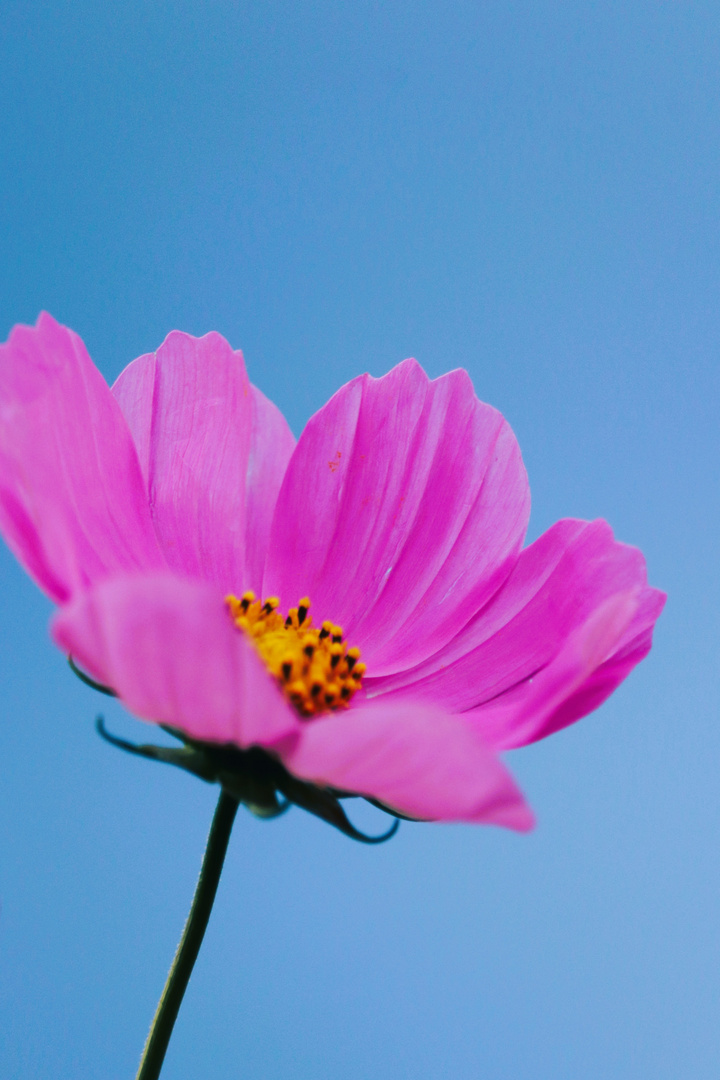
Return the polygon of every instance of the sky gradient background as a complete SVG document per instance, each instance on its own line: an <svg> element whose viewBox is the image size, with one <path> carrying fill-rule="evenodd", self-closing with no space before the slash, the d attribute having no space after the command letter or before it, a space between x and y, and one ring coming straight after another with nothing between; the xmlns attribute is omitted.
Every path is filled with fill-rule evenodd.
<svg viewBox="0 0 720 1080"><path fill-rule="evenodd" d="M240 811L209 932L171 1046L162 1079L454 1080L715 1080L720 1073L720 731L718 720L720 461L720 10L716 3L323 3L36 3L5 1L0 36L0 338L44 308L79 332L108 381L175 327L197 334L216 328L244 352L251 379L283 409L295 433L338 386L364 369L378 376L411 354L434 376L459 365L469 370L479 396L505 412L521 443L533 493L532 539L560 516L606 517L619 537L646 552L651 582L670 593L651 655L602 709L571 729L508 757L540 819L536 832L524 837L486 828L403 825L395 841L377 850L356 845L298 810L264 825ZM191 898L217 792L176 771L130 758L102 744L92 727L99 708L116 731L141 740L149 730L75 680L46 635L51 607L2 547L0 562L0 1075L8 1080L123 1080L132 1076ZM368 810L357 822L374 829L382 816Z"/></svg>

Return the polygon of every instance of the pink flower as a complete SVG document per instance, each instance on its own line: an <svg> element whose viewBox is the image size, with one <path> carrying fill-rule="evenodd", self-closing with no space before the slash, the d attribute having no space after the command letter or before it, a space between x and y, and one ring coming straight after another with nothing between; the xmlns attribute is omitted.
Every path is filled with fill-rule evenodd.
<svg viewBox="0 0 720 1080"><path fill-rule="evenodd" d="M173 727L202 742L265 748L296 778L371 797L407 815L428 819L490 822L521 830L532 827L532 815L496 752L541 738L594 710L646 654L665 595L647 586L643 554L615 541L607 523L562 520L524 550L530 491L517 442L502 415L476 398L468 374L457 370L431 382L414 360L405 361L379 380L363 375L347 384L309 421L297 444L279 410L248 381L242 356L215 333L198 339L173 331L158 351L133 361L109 390L78 337L43 313L34 328L17 327L0 351L0 530L25 569L60 607L51 628L56 643L141 718ZM237 601L232 616L226 596L279 597L283 613L311 597L311 615L293 614L289 627L246 599L245 607L266 629L255 639ZM306 629L312 616L331 629L322 644ZM295 707L302 698L313 715Z"/></svg>

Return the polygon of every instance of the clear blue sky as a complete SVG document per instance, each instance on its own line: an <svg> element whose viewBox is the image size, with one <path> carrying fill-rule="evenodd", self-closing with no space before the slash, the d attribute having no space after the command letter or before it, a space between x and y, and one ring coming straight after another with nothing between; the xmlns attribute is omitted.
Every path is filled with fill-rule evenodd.
<svg viewBox="0 0 720 1080"><path fill-rule="evenodd" d="M432 374L467 367L480 397L504 410L521 443L533 492L532 537L560 516L607 517L619 537L645 550L652 582L670 593L651 656L600 711L571 729L509 757L540 819L527 838L483 828L408 825L382 850L359 847L297 810L270 825L239 815L211 925L167 1061L164 1080L259 1078L266 1080L545 1080L715 1080L720 1073L720 789L719 660L720 8L716 3L323 2L61 4L5 1L0 29L0 336L45 308L79 332L108 380L176 327L198 334L215 328L244 350L251 377L286 413L295 431L342 382L366 369L377 375L411 354ZM132 1075L188 907L216 792L177 772L126 757L101 743L92 729L98 707L124 735L143 738L148 730L76 682L46 636L50 605L0 549L0 1075L8 1080L123 1080Z"/></svg>

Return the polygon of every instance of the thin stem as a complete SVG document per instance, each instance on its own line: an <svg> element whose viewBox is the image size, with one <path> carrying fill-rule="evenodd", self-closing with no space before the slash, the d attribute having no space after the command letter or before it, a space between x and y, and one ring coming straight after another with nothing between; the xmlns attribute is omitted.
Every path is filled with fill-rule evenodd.
<svg viewBox="0 0 720 1080"><path fill-rule="evenodd" d="M212 909L239 801L222 789L214 815L199 877L188 918L147 1038L136 1080L155 1080L159 1077L174 1025L202 942Z"/></svg>

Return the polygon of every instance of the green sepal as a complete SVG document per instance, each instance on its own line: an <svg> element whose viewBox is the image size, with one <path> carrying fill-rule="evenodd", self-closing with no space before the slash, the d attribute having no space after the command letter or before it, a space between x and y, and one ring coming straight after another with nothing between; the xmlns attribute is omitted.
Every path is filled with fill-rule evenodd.
<svg viewBox="0 0 720 1080"><path fill-rule="evenodd" d="M267 819L278 817L294 804L335 827L349 837L363 843L376 844L391 838L399 828L399 815L380 804L376 804L395 819L390 829L379 836L369 836L354 827L340 804L340 799L351 797L351 793L339 792L303 781L292 775L273 754L258 747L242 750L231 744L213 744L192 739L178 729L163 725L163 730L183 743L182 747L165 747L152 744L135 744L109 733L101 715L95 721L98 732L105 741L134 755L176 766L209 783L217 783L257 817Z"/></svg>

